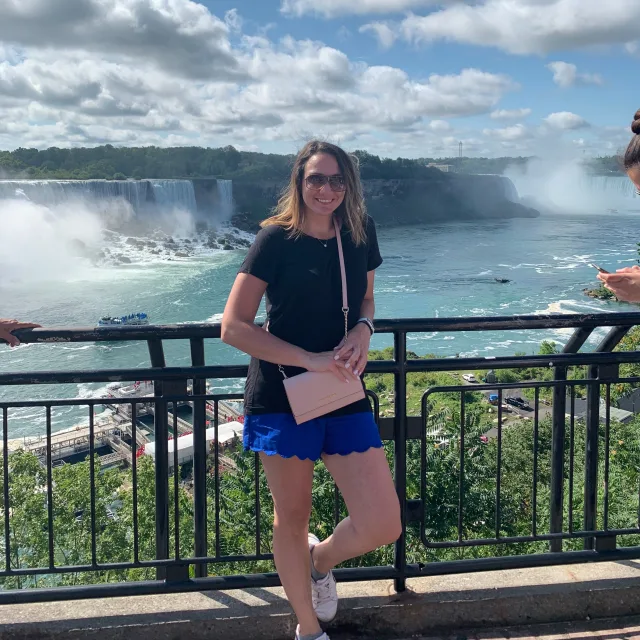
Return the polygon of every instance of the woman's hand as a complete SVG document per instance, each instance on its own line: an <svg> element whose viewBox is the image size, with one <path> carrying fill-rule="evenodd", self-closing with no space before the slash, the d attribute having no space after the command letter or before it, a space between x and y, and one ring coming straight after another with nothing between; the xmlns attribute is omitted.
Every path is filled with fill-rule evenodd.
<svg viewBox="0 0 640 640"><path fill-rule="evenodd" d="M611 274L599 273L597 277L604 285L609 290L621 301L632 302L640 302L640 267L632 267L623 269Z"/></svg>
<svg viewBox="0 0 640 640"><path fill-rule="evenodd" d="M0 341L5 341L12 347L18 346L20 342L18 338L12 334L13 331L21 329L35 328L39 328L41 325L33 323L21 322L9 319L0 319Z"/></svg>
<svg viewBox="0 0 640 640"><path fill-rule="evenodd" d="M358 323L339 344L334 350L334 356L337 361L343 362L346 369L352 371L355 377L359 377L363 372L367 364L371 335L369 328L363 323Z"/></svg>
<svg viewBox="0 0 640 640"><path fill-rule="evenodd" d="M619 269L616 270L616 274L640 272L640 266L636 265L631 266L633 267L626 267Z"/></svg>
<svg viewBox="0 0 640 640"><path fill-rule="evenodd" d="M342 382L349 382L350 377L358 379L354 372L346 368L346 362L342 360L337 361L335 351L330 352L314 353L308 353L305 358L303 365L308 371L321 372L330 372L337 376Z"/></svg>

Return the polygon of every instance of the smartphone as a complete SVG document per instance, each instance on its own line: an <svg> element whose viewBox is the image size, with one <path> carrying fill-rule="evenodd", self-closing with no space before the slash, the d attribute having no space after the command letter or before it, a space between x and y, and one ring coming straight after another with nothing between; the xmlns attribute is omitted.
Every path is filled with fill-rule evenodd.
<svg viewBox="0 0 640 640"><path fill-rule="evenodd" d="M605 274L609 274L610 272L606 270L594 263L589 263L589 267L590 266L594 268L600 272Z"/></svg>

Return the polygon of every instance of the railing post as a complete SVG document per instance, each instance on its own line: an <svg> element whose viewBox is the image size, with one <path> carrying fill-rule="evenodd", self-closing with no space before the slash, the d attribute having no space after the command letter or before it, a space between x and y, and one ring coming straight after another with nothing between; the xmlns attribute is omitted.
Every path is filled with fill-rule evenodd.
<svg viewBox="0 0 640 640"><path fill-rule="evenodd" d="M169 559L169 496L168 473L168 405L166 401L155 402L154 414L155 462L156 467L155 486L156 512L156 560ZM154 382L154 395L159 396L182 396L186 398L187 384L185 379L160 382ZM180 581L188 579L188 565L178 565L174 567L158 567L155 572L158 580ZM166 365L162 341L158 339L149 339L148 346L152 367L164 368ZM177 443L178 433L173 433L175 447ZM177 402L173 402L173 411L177 412ZM177 467L173 473L179 473ZM174 500L178 501L178 496L174 496Z"/></svg>
<svg viewBox="0 0 640 640"><path fill-rule="evenodd" d="M560 533L563 529L563 508L564 498L563 494L564 478L564 450L566 403L566 385L555 385L553 391L552 429L551 473L550 520L550 533ZM554 380L559 381L567 381L567 367L555 367ZM550 540L550 552L562 552L562 540Z"/></svg>
<svg viewBox="0 0 640 640"><path fill-rule="evenodd" d="M194 452L193 472L194 508L195 558L202 558L208 555L207 543L206 474L207 449L206 444L206 400L193 400L193 430ZM194 339L190 341L192 365L197 367L205 365L204 341L200 339ZM206 379L193 379L193 395L206 395ZM207 564L195 564L195 577L207 577Z"/></svg>
<svg viewBox="0 0 640 640"><path fill-rule="evenodd" d="M563 532L564 508L564 450L566 415L566 384L555 384L553 390L552 428L551 477L550 516L550 533L559 533ZM580 328L576 330L564 348L562 353L577 353L592 333L591 329ZM566 366L555 366L554 371L554 380L560 382L566 381L568 371ZM561 540L550 540L550 552L561 552L563 544Z"/></svg>
<svg viewBox="0 0 640 640"><path fill-rule="evenodd" d="M169 429L167 422L167 402L156 402L153 411L153 427L156 450L156 560L165 560L169 558ZM161 340L152 339L147 341L152 367L157 367L162 369L167 366L164 357L164 350ZM159 580L165 580L167 576L167 571L165 567L157 567L155 577ZM163 396L162 382L153 382L154 396Z"/></svg>
<svg viewBox="0 0 640 640"><path fill-rule="evenodd" d="M585 467L584 498L584 518L583 527L584 531L594 531L597 527L597 495L599 443L600 409L600 383L593 383L587 387L586 438ZM629 331L631 327L619 326L611 329L595 350L598 354L610 352L616 347ZM597 365L588 366L587 379L598 380L603 372ZM594 537L584 538L584 549L590 550L596 547L596 541Z"/></svg>
<svg viewBox="0 0 640 640"><path fill-rule="evenodd" d="M168 467L168 437L167 406L165 402L156 402L154 408L155 469L156 533L156 559L160 560L169 559L169 518ZM151 365L156 368L165 368L166 364L162 341L158 339L150 339L148 343ZM167 575L166 567L157 567L156 576L158 580L165 580ZM163 383L156 381L154 385L154 396L163 396Z"/></svg>
<svg viewBox="0 0 640 640"><path fill-rule="evenodd" d="M400 504L402 531L400 538L395 542L394 566L399 575L395 580L395 591L404 592L406 588L406 513L406 380L406 333L401 331L394 331L394 354L397 367L394 377L395 394L394 471L396 488Z"/></svg>
<svg viewBox="0 0 640 640"><path fill-rule="evenodd" d="M587 392L586 437L585 466L584 497L584 516L583 531L592 531L596 530L597 510L597 483L599 448L600 389L600 385L597 383L588 385ZM594 380L598 378L598 366L589 366L587 378ZM594 537L584 539L584 549L594 549Z"/></svg>

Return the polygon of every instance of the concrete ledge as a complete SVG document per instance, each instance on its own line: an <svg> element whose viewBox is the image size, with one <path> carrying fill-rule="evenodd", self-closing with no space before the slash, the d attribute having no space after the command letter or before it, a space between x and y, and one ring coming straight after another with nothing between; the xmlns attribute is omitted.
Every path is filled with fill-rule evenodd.
<svg viewBox="0 0 640 640"><path fill-rule="evenodd" d="M485 628L635 615L640 614L640 561L618 562L516 570L413 579L406 594L394 594L391 582L343 584L339 586L341 605L338 617L328 630L333 640L353 638L399 638L422 634L447 633L468 628ZM63 602L27 605L7 605L0 608L0 639L5 640L88 638L111 640L175 640L188 637L194 640L218 638L226 640L292 640L296 624L281 589L274 588Z"/></svg>

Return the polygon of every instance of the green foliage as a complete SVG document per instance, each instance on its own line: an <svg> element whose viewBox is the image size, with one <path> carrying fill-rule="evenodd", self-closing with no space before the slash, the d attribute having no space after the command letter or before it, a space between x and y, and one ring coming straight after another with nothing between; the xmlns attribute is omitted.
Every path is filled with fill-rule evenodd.
<svg viewBox="0 0 640 640"><path fill-rule="evenodd" d="M617 299L613 292L607 289L602 283L595 288L591 289L585 289L584 293L590 297L597 299L606 300L617 300Z"/></svg>
<svg viewBox="0 0 640 640"><path fill-rule="evenodd" d="M557 345L554 341L550 341L544 340L541 344L539 351L539 355L552 355L560 353L560 350Z"/></svg>
<svg viewBox="0 0 640 640"><path fill-rule="evenodd" d="M231 178L250 182L267 181L283 182L288 178L294 156L239 151L232 146L221 148L183 147L166 148L152 147L117 147L105 145L100 147L63 149L53 147L44 150L20 148L13 151L0 151L0 173L10 177L20 177L62 179L187 178L208 177ZM441 177L437 169L426 167L430 163L451 165L456 172L476 174L502 174L513 168L524 168L532 158L524 157L480 158L475 157L429 158L412 159L402 158L383 158L359 149L353 153L359 160L363 179L404 179L437 180ZM591 159L585 162L588 170L601 175L620 174L619 160L614 156Z"/></svg>

